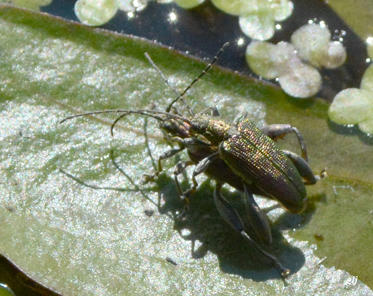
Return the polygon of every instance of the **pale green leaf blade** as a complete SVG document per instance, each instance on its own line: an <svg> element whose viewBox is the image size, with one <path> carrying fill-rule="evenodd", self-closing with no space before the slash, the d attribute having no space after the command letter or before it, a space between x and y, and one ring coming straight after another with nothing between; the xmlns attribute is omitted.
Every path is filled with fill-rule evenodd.
<svg viewBox="0 0 373 296"><path fill-rule="evenodd" d="M154 185L142 185L144 195L156 203L160 191L162 199L160 210L145 198L114 166L110 159L110 149L114 150L117 161L127 174L139 184L142 174L152 172L153 168L145 145L143 119L134 116L118 125L114 139L109 135L109 126L114 117L87 118L58 123L65 116L81 111L111 108L145 108L154 103L161 110L173 95L142 55L147 51L177 89L185 87L205 66L200 63L146 42L88 28L46 16L6 7L0 7L0 82L0 149L0 206L0 251L11 258L34 278L65 295L271 295L285 294L300 295L321 293L325 295L372 295L372 291L349 272L372 285L373 267L360 264L370 258L372 225L369 221L369 204L372 195L373 163L372 145L362 141L355 135L337 134L327 125L327 105L316 100L311 108L305 108L308 103L293 101L276 88L219 70L214 70L194 87L187 99L199 108L209 105L217 106L226 120L231 120L241 111L248 111L251 119L259 123L291 123L302 131L308 144L312 168L317 172L326 166L331 177L310 189L310 199L325 196L324 203L316 203L317 209L304 230L298 229L294 234L302 236L303 241L289 237L291 230L283 230L289 226L297 228L299 216L289 216L280 211L273 214L275 242L271 250L294 272L286 286L273 268L226 226L213 207L212 196L213 186L206 181L192 200L190 213L183 229L169 215L180 207L172 177L172 168ZM167 149L155 123L149 120L148 126L149 144L155 157ZM61 173L59 169L65 169L88 183L123 188L123 191L97 190L85 187ZM314 253L314 227L323 222L323 234L327 243L333 236L333 247L319 246L318 257ZM335 222L333 186L353 186L354 194L347 190L338 190L339 216L349 223L346 228ZM192 258L191 237L196 238L196 255ZM296 151L296 141L290 136L286 141ZM330 257L325 265L319 260L326 254ZM143 212L150 209L156 211L150 218ZM168 256L177 262L176 267L165 260ZM263 199L260 204L265 207L271 203ZM233 198L238 195L225 192ZM343 239L352 236L356 239Z"/></svg>

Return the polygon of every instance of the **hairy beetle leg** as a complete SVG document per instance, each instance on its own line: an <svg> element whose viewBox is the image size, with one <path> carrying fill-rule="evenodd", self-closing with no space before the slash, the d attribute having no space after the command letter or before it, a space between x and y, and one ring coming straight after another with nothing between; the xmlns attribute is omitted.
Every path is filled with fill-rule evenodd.
<svg viewBox="0 0 373 296"><path fill-rule="evenodd" d="M149 182L153 182L159 175L162 171L163 169L162 164L162 160L170 158L183 150L184 150L185 147L179 147L181 148L177 148L166 151L160 155L160 156L158 159L158 166L157 170L154 174L148 175L150 174L144 174L143 177L144 179L142 183L145 184Z"/></svg>
<svg viewBox="0 0 373 296"><path fill-rule="evenodd" d="M162 154L161 155L158 160L158 175L163 169L162 164L162 160L167 159L172 157L183 150L184 150L185 147L180 147L178 148L172 149L167 151Z"/></svg>
<svg viewBox="0 0 373 296"><path fill-rule="evenodd" d="M305 182L303 182L307 185L311 185L314 184L318 181L320 177L313 174L312 170L309 165L305 160L305 159L301 157L295 153L287 150L282 150L282 151L292 162L298 171L300 175L304 178Z"/></svg>
<svg viewBox="0 0 373 296"><path fill-rule="evenodd" d="M178 175L182 174L188 166L193 165L194 165L194 162L189 160L190 161L179 161L176 165L174 172L174 179L177 189L179 196L183 203L183 208L181 212L177 214L177 218L180 219L184 216L187 211L188 211L190 202L188 198L184 196L183 197L183 192L180 183L178 179Z"/></svg>
<svg viewBox="0 0 373 296"><path fill-rule="evenodd" d="M240 231L241 235L251 242L251 244L261 253L266 257L271 260L272 263L275 268L279 271L282 278L286 278L290 273L290 269L287 268L283 266L277 258L271 254L260 247L245 231Z"/></svg>
<svg viewBox="0 0 373 296"><path fill-rule="evenodd" d="M217 183L215 188L214 191L214 199L215 205L219 213L224 220L235 230L239 232L243 231L244 230L243 223L238 213L226 200L223 196L222 197L221 190L222 184Z"/></svg>
<svg viewBox="0 0 373 296"><path fill-rule="evenodd" d="M323 169L322 169L319 175L316 175L316 177L318 180L326 178L328 176L326 168L325 168Z"/></svg>
<svg viewBox="0 0 373 296"><path fill-rule="evenodd" d="M214 200L216 207L218 211L222 217L231 227L242 235L246 239L263 255L270 260L273 265L280 273L283 278L284 278L290 274L290 270L284 267L283 266L276 257L271 254L263 249L259 244L248 235L244 229L242 220L237 212L225 199L222 195L220 191L223 184L217 184L214 193Z"/></svg>
<svg viewBox="0 0 373 296"><path fill-rule="evenodd" d="M246 212L249 222L257 237L264 243L268 245L272 243L272 235L270 225L268 219L266 215L259 207L254 199L253 195L248 190L246 185L244 185L244 191L243 196L245 204L245 208Z"/></svg>
<svg viewBox="0 0 373 296"><path fill-rule="evenodd" d="M238 128L239 124L243 121L247 119L249 115L247 111L243 111L245 112L240 112L233 120L232 124L237 128Z"/></svg>
<svg viewBox="0 0 373 296"><path fill-rule="evenodd" d="M276 209L281 208L282 208L280 204L276 203L278 204L271 205L273 206L269 206L267 207L262 209L263 212L267 214L268 213Z"/></svg>
<svg viewBox="0 0 373 296"><path fill-rule="evenodd" d="M261 131L269 137L274 140L284 137L286 134L293 133L296 135L301 148L302 154L303 159L308 160L307 150L305 142L303 137L299 130L295 127L292 126L288 124L270 124L272 125L267 125L262 128L261 127Z"/></svg>
<svg viewBox="0 0 373 296"><path fill-rule="evenodd" d="M200 174L205 172L209 166L213 163L218 156L218 152L214 152L216 153L211 154L200 161L195 167L193 172L192 177L193 186L188 190L183 192L181 196L183 198L187 198L196 191L197 187L198 187L198 183L196 179L196 176Z"/></svg>
<svg viewBox="0 0 373 296"><path fill-rule="evenodd" d="M182 174L188 166L195 164L191 161L181 161L177 163L174 172L174 177L175 183L180 197L181 196L183 195L183 192L180 183L178 179L178 175Z"/></svg>
<svg viewBox="0 0 373 296"><path fill-rule="evenodd" d="M196 114L197 115L201 115L205 114L209 115L213 117L219 117L220 115L219 111L216 106L212 107L208 107L201 111Z"/></svg>

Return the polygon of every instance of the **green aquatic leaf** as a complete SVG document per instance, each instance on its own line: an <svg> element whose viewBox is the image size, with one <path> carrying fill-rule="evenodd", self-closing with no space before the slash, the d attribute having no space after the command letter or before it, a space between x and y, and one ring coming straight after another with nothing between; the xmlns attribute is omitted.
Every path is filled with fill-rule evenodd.
<svg viewBox="0 0 373 296"><path fill-rule="evenodd" d="M319 100L299 102L284 95L278 88L215 68L192 89L186 98L197 110L209 106L217 106L226 120L231 120L239 113L245 111L260 125L264 123L290 123L299 128L307 141L311 165L316 172L326 167L330 177L309 189L309 197L315 201L315 208L301 216L287 214L280 209L271 212L275 243L270 249L293 273L285 284L267 262L224 223L212 205L213 183L207 180L193 197L184 221L178 222L172 215L181 208L172 177L174 161L165 162L166 171L155 184L139 185L142 174L154 172L147 145L155 158L167 149L155 122L134 116L118 124L113 138L109 134L110 124L115 117L109 115L76 119L60 124L60 120L69 115L84 111L112 108L164 108L174 95L143 56L147 51L175 88L182 89L204 68L202 63L148 42L86 27L41 14L0 6L0 222L0 253L10 258L34 279L64 295L311 295L373 295L373 269L371 262L372 229L373 163L372 143L358 134L341 131L327 121L327 105ZM122 188L118 190L95 190L77 182L61 170L69 173L90 184ZM290 136L279 145L297 147L296 140ZM110 156L110 150L123 172L118 171ZM237 199L237 193L224 192L228 198ZM260 206L272 205L270 201L259 199ZM178 265L170 264L172 258Z"/></svg>
<svg viewBox="0 0 373 296"><path fill-rule="evenodd" d="M16 6L33 10L40 10L40 7L49 5L50 3L51 5L52 0L0 0L0 3L10 3Z"/></svg>
<svg viewBox="0 0 373 296"><path fill-rule="evenodd" d="M372 37L373 33L373 24L372 20L373 16L373 1L369 0L328 0L327 2L335 12L337 12L340 17L364 40L369 37Z"/></svg>

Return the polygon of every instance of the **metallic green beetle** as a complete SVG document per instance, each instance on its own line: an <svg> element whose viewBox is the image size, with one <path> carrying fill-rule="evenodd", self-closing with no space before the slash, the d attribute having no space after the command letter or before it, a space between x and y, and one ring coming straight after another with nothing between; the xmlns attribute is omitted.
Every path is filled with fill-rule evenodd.
<svg viewBox="0 0 373 296"><path fill-rule="evenodd" d="M184 150L188 153L190 160L177 164L174 173L174 178L181 197L186 200L198 187L196 176L203 173L217 182L214 192L214 202L222 218L244 237L252 243L255 248L268 258L284 277L291 272L281 264L278 259L263 249L262 244L272 244L271 228L266 215L259 207L254 199L253 194L257 194L277 200L283 207L293 213L298 213L303 211L307 204L305 184L315 184L319 178L312 173L307 161L307 150L302 136L296 128L287 124L268 125L259 130L248 118L241 118L235 123L229 124L218 118L215 109L209 109L212 113L203 112L195 114L186 104L189 116L180 115L173 105L180 100L191 87L196 82L210 69L224 49L226 43L198 77L194 79L190 85L169 104L165 111L145 110L107 110L90 112L67 117L63 121L79 116L106 113L117 113L121 115L113 122L111 129L112 134L116 123L124 117L133 114L154 118L158 121L167 141L178 146L160 155L158 162L158 169L153 177L159 174L162 170L162 160L169 158ZM244 229L244 225L240 216L221 194L221 188L226 183L239 190L245 203L246 213L251 226L255 234L255 239L251 238ZM295 133L301 146L302 157L292 152L280 150L273 141L289 133ZM195 166L192 177L193 185L189 190L183 191L177 178L190 164ZM148 55L148 60L159 72L162 77L165 77Z"/></svg>
<svg viewBox="0 0 373 296"><path fill-rule="evenodd" d="M203 173L216 181L216 187L214 193L214 201L219 212L226 222L242 235L251 241L260 252L272 260L273 264L280 270L282 276L289 275L289 270L283 267L277 259L263 249L247 235L241 218L238 213L225 199L221 193L221 188L225 182L240 191L245 202L248 219L259 241L265 244L272 244L272 238L271 229L266 215L255 202L252 194L257 194L277 200L284 208L293 213L300 213L305 209L307 202L305 184L315 184L319 176L314 175L307 162L307 151L302 137L297 129L287 124L273 125L266 126L261 130L256 127L254 123L247 119L242 120L235 125L228 124L224 121L202 114L198 114L192 118L174 118L162 121L160 127L164 130L169 141L180 144L178 148L168 151L161 156L159 162L159 172L162 168L160 161L186 149L191 160L183 163L179 163L175 172L175 181L182 197L187 197L196 190L197 186L196 176ZM290 132L294 132L298 137L304 158L292 152L279 149L273 140ZM194 187L182 193L177 177L187 166L195 164L192 178Z"/></svg>

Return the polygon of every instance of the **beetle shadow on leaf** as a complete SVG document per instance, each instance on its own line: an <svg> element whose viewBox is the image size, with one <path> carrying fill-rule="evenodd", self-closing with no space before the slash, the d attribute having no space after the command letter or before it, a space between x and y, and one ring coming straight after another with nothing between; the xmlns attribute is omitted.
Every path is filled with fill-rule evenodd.
<svg viewBox="0 0 373 296"><path fill-rule="evenodd" d="M140 188L112 158L115 167L134 185L133 189L125 188L103 187L88 184L60 169L60 171L80 184L93 189L113 190L123 192L130 190L140 192L143 197L157 207L160 214L167 215L174 223L174 227L184 239L191 242L191 254L194 259L202 259L209 251L217 255L221 270L226 273L239 275L245 278L249 278L255 281L263 281L281 277L278 271L272 267L271 262L258 251L238 233L233 230L223 219L218 212L213 201L213 194L214 188L208 180L201 184L196 193L191 196L188 209L184 211L184 204L179 197L174 180L165 174L160 174L151 188ZM298 224L299 219L297 215L285 214L272 225L273 244L265 249L278 258L281 263L294 274L305 264L305 257L301 250L288 244L280 233L281 229L288 229L290 225ZM240 213L243 207L239 202L239 192L231 192L223 189L223 194ZM150 191L158 191L159 201L155 202L146 194ZM246 226L247 233L253 238L253 232ZM189 185L183 182L181 186L185 189ZM245 225L248 225L243 217ZM183 212L183 215L178 214Z"/></svg>
<svg viewBox="0 0 373 296"><path fill-rule="evenodd" d="M296 229L303 227L310 222L315 212L318 203L326 203L327 201L326 194L322 193L323 194L317 194L309 197L309 202L307 207L303 213L299 214L293 214L286 211L278 217L274 223L274 226L280 231Z"/></svg>
<svg viewBox="0 0 373 296"><path fill-rule="evenodd" d="M177 214L183 211L183 204L180 200L173 179L165 175L160 175L157 183L163 204L159 208L160 213L168 214L174 218L174 227L184 239L191 242L191 249L192 257L197 260L202 258L209 252L216 254L221 270L226 273L239 275L245 278L249 278L255 281L262 281L281 277L278 271L272 267L271 262L260 253L246 240L238 233L233 230L223 219L218 212L213 201L213 193L214 189L210 182L206 181L200 185L196 193L191 196L188 208L180 218ZM279 232L280 226L272 227L273 241L272 246L264 248L277 257L283 265L290 269L292 273L296 272L305 264L305 258L303 253L299 249L288 244ZM239 200L239 192L232 193L227 190L223 190L223 195L237 206L234 200ZM246 230L252 235L249 229Z"/></svg>

